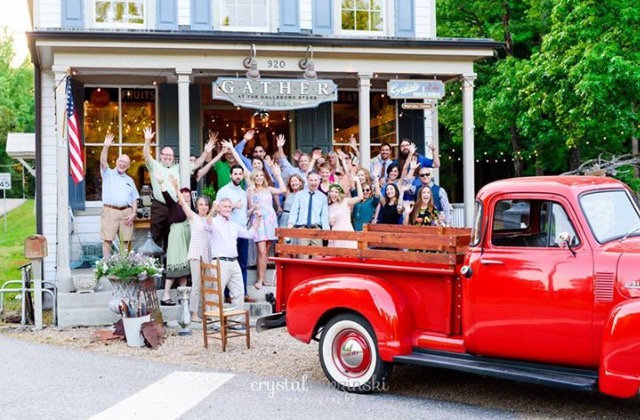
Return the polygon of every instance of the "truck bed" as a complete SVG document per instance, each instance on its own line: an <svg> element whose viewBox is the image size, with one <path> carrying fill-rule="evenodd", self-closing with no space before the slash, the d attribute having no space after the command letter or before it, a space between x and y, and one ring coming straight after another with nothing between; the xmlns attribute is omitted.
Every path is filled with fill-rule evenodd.
<svg viewBox="0 0 640 420"><path fill-rule="evenodd" d="M416 331L452 336L460 333L460 281L457 273L470 239L469 229L452 228L379 225L367 225L364 232L344 232L303 229L278 229L279 240L276 246L277 257L273 258L277 268L276 311L287 312L287 300L294 288L300 284L320 278L334 278L348 284L350 279L373 279L377 282L384 282L396 289L408 300L407 308L412 308ZM357 241L358 248L317 247L286 244L284 238L311 238L349 240ZM299 254L314 255L315 259L297 259ZM413 340L418 340L421 334L417 333Z"/></svg>

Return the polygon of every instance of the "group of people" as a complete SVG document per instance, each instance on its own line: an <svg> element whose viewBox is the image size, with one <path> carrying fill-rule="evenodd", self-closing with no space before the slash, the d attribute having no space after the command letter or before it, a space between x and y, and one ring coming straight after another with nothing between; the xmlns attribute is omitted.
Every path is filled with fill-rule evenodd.
<svg viewBox="0 0 640 420"><path fill-rule="evenodd" d="M190 276L193 288L190 303L193 321L200 321L198 313L200 277L199 260L221 260L222 279L228 291L228 296L234 305L253 301L247 291L247 265L250 241L255 242L257 277L253 287L259 289L266 285L267 260L278 226L345 231L362 230L367 223L404 224L427 226L445 226L451 224L452 212L445 190L434 183L431 170L440 166L437 149L429 144L433 158L422 156L410 139L401 139L397 160L392 158L392 146L384 143L368 168L359 165L359 155L355 136L349 138L349 149L332 151L326 155L317 147L308 154L297 150L290 162L284 151L286 140L283 134L276 137L276 152L270 157L262 145L256 144L248 157L243 154L246 144L254 138L255 132L247 129L242 140L235 145L229 140L218 140L218 133L211 133L200 157L191 156L190 161L192 177L190 188L179 185L179 169L171 147L162 147L158 160L151 155L151 141L156 134L147 127L144 131L144 158L151 177L153 198L151 206L151 234L154 240L166 253L166 280L161 305L175 305L169 292L174 283L185 286ZM130 163L126 155L119 156L114 170L108 167L107 156L114 135L107 134L101 156L101 171L103 179L103 208L101 218L101 235L105 256L109 255L113 240L118 234L122 243L131 242L138 195L134 182L126 173ZM212 168L216 175L216 202L203 195L194 202L191 193ZM329 241L329 246L355 247L354 241ZM312 239L298 243L322 246L322 241Z"/></svg>

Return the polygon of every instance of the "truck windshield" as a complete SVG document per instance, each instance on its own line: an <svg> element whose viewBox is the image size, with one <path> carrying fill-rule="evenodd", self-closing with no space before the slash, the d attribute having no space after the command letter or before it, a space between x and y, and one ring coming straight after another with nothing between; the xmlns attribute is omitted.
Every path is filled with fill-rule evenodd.
<svg viewBox="0 0 640 420"><path fill-rule="evenodd" d="M591 230L596 240L600 243L622 238L631 232L638 230L630 235L640 235L640 217L638 209L630 195L624 190L616 190L614 191L603 191L586 194L580 198L580 203Z"/></svg>

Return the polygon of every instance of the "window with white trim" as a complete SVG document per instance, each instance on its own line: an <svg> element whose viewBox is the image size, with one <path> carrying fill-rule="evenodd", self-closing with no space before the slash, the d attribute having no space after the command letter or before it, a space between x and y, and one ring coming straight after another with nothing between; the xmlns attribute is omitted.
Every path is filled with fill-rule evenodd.
<svg viewBox="0 0 640 420"><path fill-rule="evenodd" d="M95 27L121 28L146 27L146 0L118 0L112 1L94 0L93 15L92 21Z"/></svg>
<svg viewBox="0 0 640 420"><path fill-rule="evenodd" d="M265 31L269 31L270 0L217 0L218 6L214 10L216 22L215 28L220 30Z"/></svg>
<svg viewBox="0 0 640 420"><path fill-rule="evenodd" d="M146 169L143 152L144 138L143 131L145 127L151 127L152 131L156 132L157 94L157 88L153 86L118 87L92 86L85 86L84 93L84 143L86 167L86 202L100 201L102 194L102 178L100 172L100 156L104 143L104 138L107 133L115 134L115 138L108 152L108 165L113 168L117 159L120 154L127 154L131 160L131 164L127 172L134 180L138 191L145 185L150 185L149 175Z"/></svg>
<svg viewBox="0 0 640 420"><path fill-rule="evenodd" d="M385 1L381 0L340 0L339 13L339 26L342 33L357 34L368 34L381 35L385 34Z"/></svg>

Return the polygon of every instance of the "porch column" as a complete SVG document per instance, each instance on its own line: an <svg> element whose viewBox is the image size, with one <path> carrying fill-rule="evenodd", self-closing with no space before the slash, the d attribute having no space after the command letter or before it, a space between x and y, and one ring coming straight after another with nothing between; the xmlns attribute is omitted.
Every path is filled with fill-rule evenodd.
<svg viewBox="0 0 640 420"><path fill-rule="evenodd" d="M463 122L463 193L465 209L465 227L471 227L473 221L473 217L475 194L475 168L474 145L474 109L473 104L474 84L477 74L464 74L461 79L462 84Z"/></svg>
<svg viewBox="0 0 640 420"><path fill-rule="evenodd" d="M66 84L67 70L54 65L55 90L54 94L55 102L56 159L57 173L56 177L57 185L57 210L56 233L57 242L56 249L56 284L58 292L69 292L73 289L69 262L70 258L70 233L68 208L69 204L69 160L68 143L66 133Z"/></svg>
<svg viewBox="0 0 640 420"><path fill-rule="evenodd" d="M189 93L191 69L176 69L178 80L178 103L179 149L180 164L179 168L180 174L180 186L190 187L190 167L189 163L190 149L190 110Z"/></svg>
<svg viewBox="0 0 640 420"><path fill-rule="evenodd" d="M358 85L359 89L359 123L360 159L360 167L369 168L370 162L370 92L372 73L358 73L359 79Z"/></svg>

